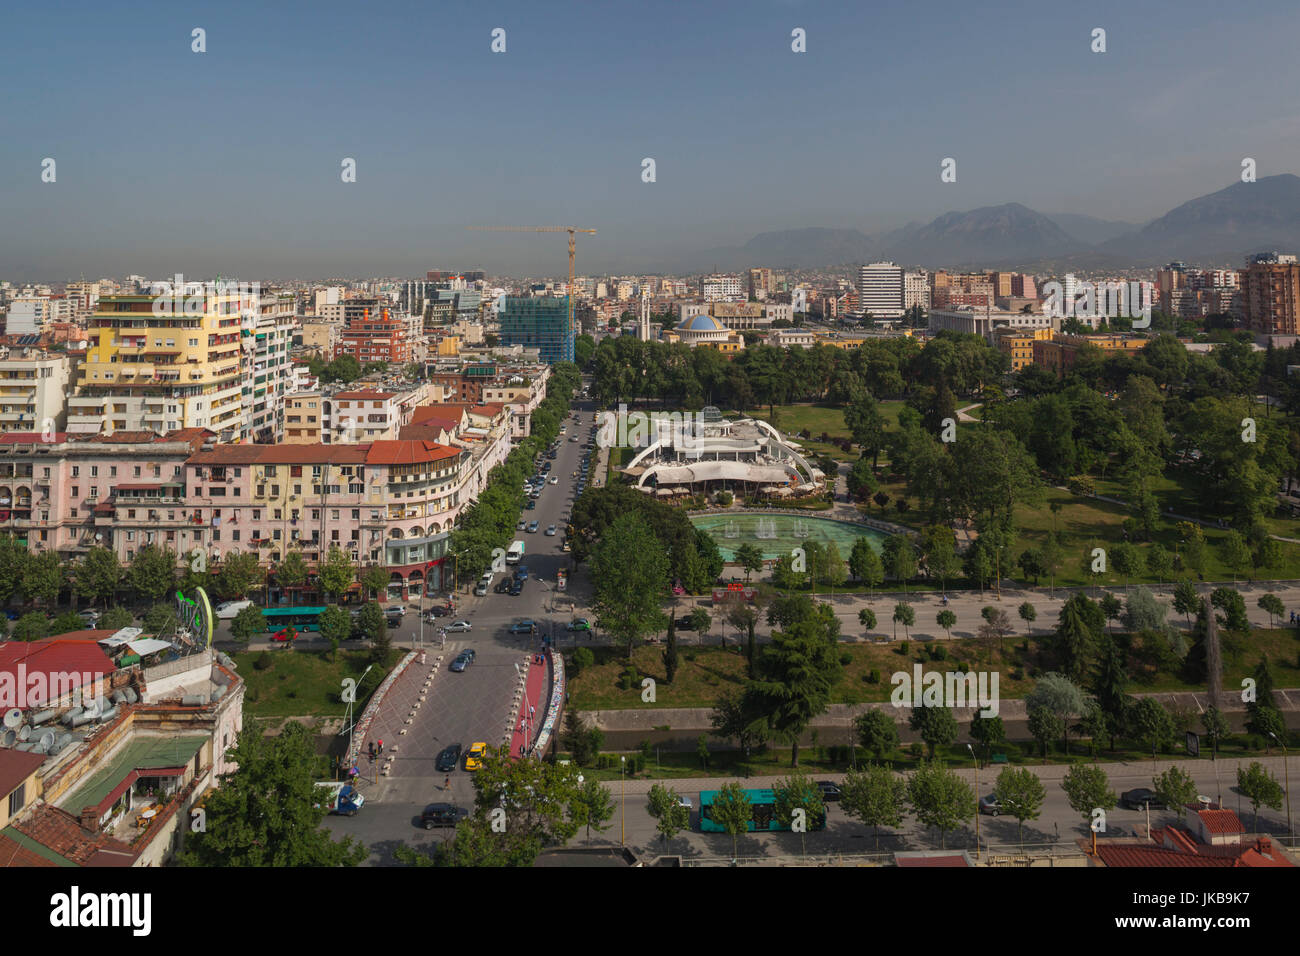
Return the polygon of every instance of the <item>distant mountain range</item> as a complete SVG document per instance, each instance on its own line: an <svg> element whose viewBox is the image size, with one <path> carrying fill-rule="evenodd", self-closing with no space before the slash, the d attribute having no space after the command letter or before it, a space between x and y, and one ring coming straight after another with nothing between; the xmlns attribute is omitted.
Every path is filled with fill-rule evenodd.
<svg viewBox="0 0 1300 956"><path fill-rule="evenodd" d="M815 268L887 260L930 268L969 268L1078 269L1159 265L1178 258L1195 265L1240 266L1248 254L1264 251L1300 252L1300 176L1282 174L1232 186L1183 204L1143 226L1068 213L1046 215L1016 202L945 214L926 224L913 223L899 229L872 236L855 229L808 228L761 233L741 246L712 249L692 256L692 269L711 268L734 270L761 264L775 268Z"/></svg>

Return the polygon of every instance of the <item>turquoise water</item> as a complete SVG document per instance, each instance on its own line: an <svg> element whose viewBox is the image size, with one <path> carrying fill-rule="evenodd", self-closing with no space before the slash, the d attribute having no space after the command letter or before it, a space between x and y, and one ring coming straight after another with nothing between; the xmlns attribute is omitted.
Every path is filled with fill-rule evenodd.
<svg viewBox="0 0 1300 956"><path fill-rule="evenodd" d="M834 542L842 558L847 561L855 540L865 537L879 553L886 535L867 527L824 518L776 514L742 514L699 515L690 519L694 525L708 532L714 539L726 560L733 561L735 549L749 542L762 549L765 559L774 559L786 555L806 540L813 539L824 545Z"/></svg>

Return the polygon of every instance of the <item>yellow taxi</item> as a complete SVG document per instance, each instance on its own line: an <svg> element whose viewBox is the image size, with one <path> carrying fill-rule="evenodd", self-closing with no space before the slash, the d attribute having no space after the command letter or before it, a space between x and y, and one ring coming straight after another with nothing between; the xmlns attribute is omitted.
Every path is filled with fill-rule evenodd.
<svg viewBox="0 0 1300 956"><path fill-rule="evenodd" d="M483 761L486 755L487 745L485 742L476 742L469 749L466 754L464 767L466 771L476 771L481 769Z"/></svg>

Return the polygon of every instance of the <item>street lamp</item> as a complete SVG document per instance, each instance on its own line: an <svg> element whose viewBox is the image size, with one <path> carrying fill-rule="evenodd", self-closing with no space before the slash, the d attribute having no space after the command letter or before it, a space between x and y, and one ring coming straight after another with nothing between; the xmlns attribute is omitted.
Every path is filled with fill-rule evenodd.
<svg viewBox="0 0 1300 956"><path fill-rule="evenodd" d="M980 806L979 808L980 791L978 780L978 776L979 764L972 746L968 742L966 745L971 754L974 766L975 776L975 789L977 800L977 810L975 824L976 846L976 850L977 862L980 858L979 829Z"/></svg>
<svg viewBox="0 0 1300 956"><path fill-rule="evenodd" d="M1273 738L1282 748L1284 752L1284 776L1286 788L1287 806L1288 836L1294 838L1294 833L1292 822L1289 781L1289 753L1284 742L1275 734L1269 730L1269 736Z"/></svg>
<svg viewBox="0 0 1300 956"><path fill-rule="evenodd" d="M620 837L620 846L625 845L625 817L626 813L625 790L625 774L626 756L620 756L620 785L622 809L621 812Z"/></svg>

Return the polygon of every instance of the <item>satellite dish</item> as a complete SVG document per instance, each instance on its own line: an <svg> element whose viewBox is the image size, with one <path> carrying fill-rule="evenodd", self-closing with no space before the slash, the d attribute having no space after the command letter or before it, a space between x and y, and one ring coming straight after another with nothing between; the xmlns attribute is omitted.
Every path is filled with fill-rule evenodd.
<svg viewBox="0 0 1300 956"><path fill-rule="evenodd" d="M1202 804L1207 805L1212 804L1214 801L1209 797L1205 795L1198 794L1197 801Z"/></svg>
<svg viewBox="0 0 1300 956"><path fill-rule="evenodd" d="M16 735L14 731L6 729L0 737L0 746L7 747L5 748L12 747L16 742Z"/></svg>
<svg viewBox="0 0 1300 956"><path fill-rule="evenodd" d="M95 536L95 540L100 541L98 540L102 540L103 536L102 533L96 533Z"/></svg>
<svg viewBox="0 0 1300 956"><path fill-rule="evenodd" d="M12 731L17 728L23 723L23 716L22 711L17 708L12 708L6 712L3 721L4 726Z"/></svg>
<svg viewBox="0 0 1300 956"><path fill-rule="evenodd" d="M47 730L40 735L38 747L42 752L48 752L55 742L55 733Z"/></svg>
<svg viewBox="0 0 1300 956"><path fill-rule="evenodd" d="M86 704L83 712L83 716L93 719L99 715L101 705L99 699L94 699Z"/></svg>
<svg viewBox="0 0 1300 956"><path fill-rule="evenodd" d="M32 730L30 725L23 724L17 731L17 738L21 741L26 741L31 738Z"/></svg>

